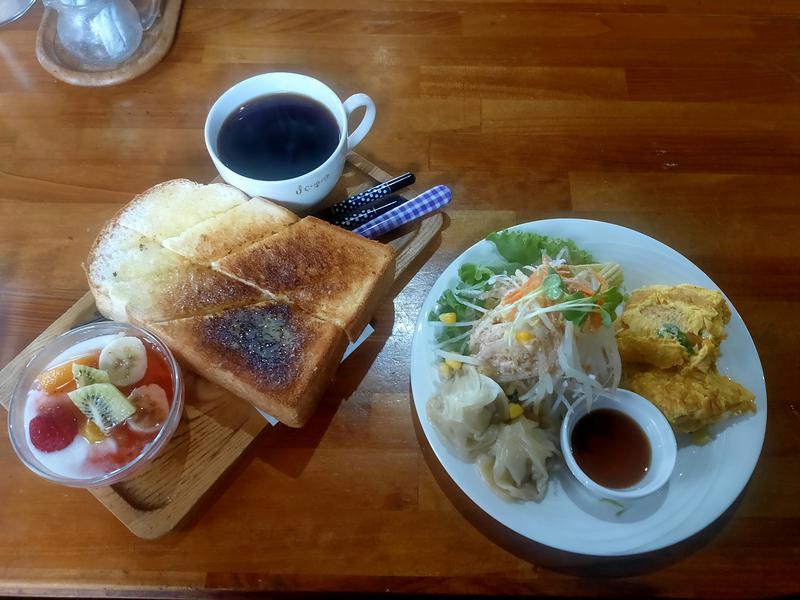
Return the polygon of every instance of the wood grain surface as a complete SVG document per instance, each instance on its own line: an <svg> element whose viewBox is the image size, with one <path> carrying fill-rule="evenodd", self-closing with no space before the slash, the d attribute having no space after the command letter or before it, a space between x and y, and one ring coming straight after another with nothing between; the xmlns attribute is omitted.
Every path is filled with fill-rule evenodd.
<svg viewBox="0 0 800 600"><path fill-rule="evenodd" d="M415 171L421 184L448 183L455 195L440 239L412 266L377 315L377 332L341 370L320 411L303 431L279 427L264 432L215 491L207 509L177 532L155 542L137 539L87 493L38 481L15 457L4 430L0 435L0 591L5 593L192 596L225 595L228 590L518 594L555 596L770 597L800 594L800 411L795 384L800 373L800 108L800 4L792 0L529 0L525 2L477 0L320 0L215 2L186 0L174 45L164 61L141 77L119 86L85 90L54 80L35 60L35 40L42 7L0 31L0 361L5 364L86 291L80 263L101 223L133 194L167 178L184 177L206 182L215 174L203 144L202 125L209 106L224 89L247 76L273 70L299 70L327 81L343 97L363 90L375 99L379 118L358 151L390 172ZM522 221L557 216L591 217L633 227L676 248L709 274L732 299L751 331L765 369L769 407L767 436L759 464L746 490L720 520L690 540L660 552L627 559L595 559L556 552L519 538L490 519L455 489L421 440L410 407L408 357L416 313L435 278L458 253L490 231Z"/></svg>

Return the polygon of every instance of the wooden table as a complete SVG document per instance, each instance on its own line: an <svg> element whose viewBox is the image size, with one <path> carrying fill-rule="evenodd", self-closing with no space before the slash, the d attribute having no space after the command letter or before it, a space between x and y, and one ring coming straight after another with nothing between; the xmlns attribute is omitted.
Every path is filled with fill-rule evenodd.
<svg viewBox="0 0 800 600"><path fill-rule="evenodd" d="M86 492L55 487L35 477L15 458L3 427L0 457L0 591L5 593L200 596L226 590L451 592L576 596L763 597L800 593L800 416L796 384L800 368L800 4L791 0L478 1L371 0L226 3L226 11L202 0L186 2L175 45L165 62L138 80L110 89L79 89L55 81L37 65L33 47L40 6L0 33L0 365L4 364L87 289L79 263L102 222L135 193L175 176L207 181L215 174L203 144L202 127L207 109L220 92L248 75L275 70L300 70L329 82L342 96L364 90L376 100L379 119L359 151L391 172L414 170L423 184L447 183L455 192L445 231L377 315L377 331L357 360L345 363L319 415L301 432L278 427L264 433L191 524L158 542L136 539ZM562 554L519 538L483 515L453 486L430 454L421 450L409 398L408 359L414 321L427 290L449 260L488 232L523 221L556 216L597 218L629 226L656 237L691 258L727 292L749 326L763 361L769 396L768 436L757 469L742 496L720 520L691 540L653 555L606 561Z"/></svg>

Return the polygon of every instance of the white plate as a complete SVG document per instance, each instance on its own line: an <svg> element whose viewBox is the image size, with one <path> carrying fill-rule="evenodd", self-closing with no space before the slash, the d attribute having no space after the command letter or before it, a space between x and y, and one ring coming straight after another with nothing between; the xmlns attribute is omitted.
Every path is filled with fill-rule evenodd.
<svg viewBox="0 0 800 600"><path fill-rule="evenodd" d="M546 497L540 502L509 503L496 496L483 482L474 464L461 461L445 447L426 415L425 404L435 390L438 378L433 351L434 329L426 319L442 292L458 282L458 267L465 262L496 264L503 262L492 243L482 240L460 255L438 278L424 303L417 322L411 356L411 381L414 404L427 439L440 462L453 480L484 511L512 530L537 542L566 551L599 556L628 555L651 551L679 542L706 527L730 506L742 490L753 472L761 450L766 426L766 389L758 353L743 321L729 301L732 316L727 328L728 336L722 345L717 369L755 393L758 413L737 418L719 425L713 430L714 440L703 446L693 446L680 438L676 467L668 484L653 496L623 503L626 509L620 516L616 507L588 494L564 467L552 477ZM709 277L687 259L667 246L645 235L620 226L596 221L572 219L554 219L521 224L512 229L571 239L600 261L616 261L623 266L625 277L625 288L629 291L645 285L689 283L712 289L719 289Z"/></svg>

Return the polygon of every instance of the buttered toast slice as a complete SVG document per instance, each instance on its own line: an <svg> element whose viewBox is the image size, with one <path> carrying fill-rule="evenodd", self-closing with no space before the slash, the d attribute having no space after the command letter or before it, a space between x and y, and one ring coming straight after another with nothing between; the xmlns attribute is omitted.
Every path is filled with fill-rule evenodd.
<svg viewBox="0 0 800 600"><path fill-rule="evenodd" d="M201 314L231 306L261 301L264 296L258 289L205 267L193 264L181 256L163 247L153 240L121 225L115 224L104 227L91 249L84 268L99 311L108 318L119 321L157 321Z"/></svg>
<svg viewBox="0 0 800 600"><path fill-rule="evenodd" d="M309 315L286 303L268 301L262 303L235 308L204 316L147 324L149 328L162 338L179 357L203 376L243 398L292 427L301 427L314 411L324 391L336 370L347 343L346 336L338 327Z"/></svg>
<svg viewBox="0 0 800 600"><path fill-rule="evenodd" d="M175 236L162 240L164 246L195 262L202 264L209 264L226 256L233 251L273 234L298 220L294 213L270 201L256 197L231 209L209 218Z"/></svg>
<svg viewBox="0 0 800 600"><path fill-rule="evenodd" d="M228 277L207 267L190 264L180 268L161 272L147 278L119 282L112 285L108 293L113 313L118 315L124 314L130 322L156 322L209 313L231 307L262 301L265 297L257 288Z"/></svg>
<svg viewBox="0 0 800 600"><path fill-rule="evenodd" d="M313 217L306 217L297 223L213 263L214 268L230 276L252 284L273 297L286 300L307 312L342 327L350 340L356 339L366 325L393 282L394 272L394 251L390 246L369 240Z"/></svg>
<svg viewBox="0 0 800 600"><path fill-rule="evenodd" d="M207 219L247 202L250 198L239 190L227 184L219 183L204 185L182 179L177 179L158 184L136 197L120 211L112 221L159 241L179 235L188 229Z"/></svg>
<svg viewBox="0 0 800 600"><path fill-rule="evenodd" d="M110 319L122 321L128 320L124 308L114 307L110 295L111 288L119 283L155 277L162 273L181 268L189 264L184 258L164 248L153 240L135 231L110 221L103 228L93 244L84 267L90 288L95 297L98 310Z"/></svg>

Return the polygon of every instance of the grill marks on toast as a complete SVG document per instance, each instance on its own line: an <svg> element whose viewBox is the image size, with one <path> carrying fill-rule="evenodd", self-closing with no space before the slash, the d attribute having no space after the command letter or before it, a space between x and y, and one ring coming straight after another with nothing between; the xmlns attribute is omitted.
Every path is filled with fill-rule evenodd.
<svg viewBox="0 0 800 600"><path fill-rule="evenodd" d="M285 300L322 319L330 321L345 330L350 339L355 339L366 325L378 301L391 284L394 272L394 254L391 248L338 228L313 217L306 217L297 223L236 252L214 263L213 267L232 277L256 286L269 296Z"/></svg>

